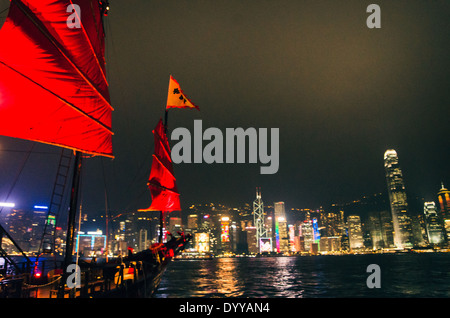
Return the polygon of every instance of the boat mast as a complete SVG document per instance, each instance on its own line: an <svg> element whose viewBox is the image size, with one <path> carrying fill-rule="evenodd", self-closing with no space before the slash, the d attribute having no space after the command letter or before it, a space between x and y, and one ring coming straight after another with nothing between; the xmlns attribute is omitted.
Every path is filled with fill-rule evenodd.
<svg viewBox="0 0 450 318"><path fill-rule="evenodd" d="M164 220L165 216L164 215L164 211L160 211L160 228L159 239L159 243L163 243L163 238ZM164 131L165 134L167 135L168 114L168 109L166 107L165 112Z"/></svg>
<svg viewBox="0 0 450 318"><path fill-rule="evenodd" d="M163 236L164 220L164 211L160 211L160 224L159 239L159 243L163 243Z"/></svg>
<svg viewBox="0 0 450 318"><path fill-rule="evenodd" d="M58 294L58 298L64 298L64 290L67 278L68 278L67 268L72 262L72 256L74 243L75 227L75 221L77 212L78 200L78 196L80 183L82 160L82 156L81 152L77 151L75 153L75 159L71 191L69 210L66 244L65 255L63 269L62 279L60 283L60 288Z"/></svg>

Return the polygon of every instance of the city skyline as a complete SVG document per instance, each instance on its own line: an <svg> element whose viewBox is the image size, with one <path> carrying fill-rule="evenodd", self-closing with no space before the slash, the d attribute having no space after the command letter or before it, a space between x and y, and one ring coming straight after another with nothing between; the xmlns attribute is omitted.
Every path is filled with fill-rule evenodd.
<svg viewBox="0 0 450 318"><path fill-rule="evenodd" d="M266 252L285 253L340 253L347 251L367 252L383 249L439 246L444 247L448 242L450 226L448 214L450 207L450 192L442 184L433 201L418 200L415 198L407 200L397 153L392 149L385 151L386 175L386 184L389 195L376 194L346 203L312 209L308 208L293 208L287 209L284 201L264 203L262 190L257 187L254 207L248 203L239 207L228 206L220 203L194 204L182 212L173 212L166 216L166 229L174 233L181 231L192 234L194 238L190 251L199 249L198 239L207 251L216 253L220 251L258 253L261 244ZM98 218L82 213L81 217L80 235L85 238L84 249L95 246L104 249L105 241L99 241L100 245L94 242L97 238L106 237L103 233L109 233L110 251L119 250L123 252L130 246L139 251L156 242L159 231L159 214L134 211L117 216L111 215L109 229L105 229L106 219L104 215ZM0 218L3 224L27 252L33 252L40 244L43 224L49 222L56 228L57 245L55 251L62 252L61 244L64 240L64 225L47 216L48 207L36 205L30 210L9 206ZM256 229L256 214L261 207L265 218L262 222L263 235L258 236ZM197 237L196 233L209 233L207 237ZM245 231L246 239L242 236Z"/></svg>
<svg viewBox="0 0 450 318"><path fill-rule="evenodd" d="M316 204L306 205L308 204L298 204L290 202L287 202L290 207L295 208L308 208L317 209L323 206L329 206L333 204L344 204L379 193L385 195L389 199L389 191L385 185L384 189L373 190L372 192L362 193L359 194L347 199L323 201ZM8 204L12 204L15 206L25 209L30 209L34 206L48 207L48 202L49 198L42 199L42 196L37 199L33 199L25 201L18 199L18 202L25 202L25 204L17 204L10 199ZM405 190L403 178L401 175L401 183L405 192L405 197L407 192L408 193L413 196L428 201L437 201L436 193L442 188L443 190L445 182L441 181L438 183L441 188L429 189L427 191L427 195L423 197L418 196L410 191L408 186ZM220 198L222 199L214 201L223 204L238 207L247 204L249 204L251 199L245 201L230 203L234 201L226 198ZM184 206L181 210L186 210L189 205L203 203L211 202L214 200L203 199L205 200L194 200L190 202L184 202ZM102 216L106 210L101 208L96 211L89 210L94 216ZM133 211L133 209L123 210L115 210L109 207L107 211L119 213ZM385 152L384 160L386 166L386 155L387 154L392 151L397 155L396 150L392 149L387 149ZM285 201L282 196L274 199L272 198L271 203L274 204L278 201ZM265 189L265 195L271 197L271 187L267 190ZM150 197L150 193L146 190L144 195ZM46 152L45 155L53 155L56 153ZM6 206L1 206L0 209L2 209ZM254 186L249 188L254 190ZM260 186L256 186L256 188L261 188ZM385 165L385 173L387 173ZM396 161L398 162L398 157Z"/></svg>

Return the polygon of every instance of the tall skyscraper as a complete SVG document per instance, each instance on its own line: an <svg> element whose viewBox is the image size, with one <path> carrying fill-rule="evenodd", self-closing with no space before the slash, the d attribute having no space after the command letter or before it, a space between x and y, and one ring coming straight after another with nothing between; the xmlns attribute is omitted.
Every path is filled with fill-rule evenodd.
<svg viewBox="0 0 450 318"><path fill-rule="evenodd" d="M245 230L247 232L247 236L248 252L252 254L256 254L260 251L259 250L257 246L257 238L256 233L257 235L257 231L256 227L246 227Z"/></svg>
<svg viewBox="0 0 450 318"><path fill-rule="evenodd" d="M265 226L264 215L264 206L263 202L261 198L261 190L257 188L255 201L253 203L253 209L254 225L256 229L256 245L258 250L261 251L260 245L260 241L262 237L263 238L267 237L267 231Z"/></svg>
<svg viewBox="0 0 450 318"><path fill-rule="evenodd" d="M146 249L149 247L148 236L147 238L148 231L145 229L140 229L139 232L139 236L138 251L141 251Z"/></svg>
<svg viewBox="0 0 450 318"><path fill-rule="evenodd" d="M274 208L275 218L282 217L282 218L286 218L285 207L284 202L275 202L274 204Z"/></svg>
<svg viewBox="0 0 450 318"><path fill-rule="evenodd" d="M391 210L394 230L394 245L398 248L412 248L412 229L411 218L408 212L408 206L407 199L403 177L396 151L391 148L384 153L384 163L386 179L389 196Z"/></svg>
<svg viewBox="0 0 450 318"><path fill-rule="evenodd" d="M275 202L274 215L275 213L275 237L276 251L280 253L289 252L289 241L287 229L287 223L286 218L285 207L284 202Z"/></svg>
<svg viewBox="0 0 450 318"><path fill-rule="evenodd" d="M442 182L441 187L441 188L438 193L438 197L439 207L441 219L442 219L444 224L445 238L448 244L449 242L450 244L450 191L444 187L444 185Z"/></svg>
<svg viewBox="0 0 450 318"><path fill-rule="evenodd" d="M177 231L180 231L182 227L182 222L180 217L170 217L169 219L169 223L168 228L171 233L177 233Z"/></svg>
<svg viewBox="0 0 450 318"><path fill-rule="evenodd" d="M301 224L300 229L300 236L303 238L304 248L305 251L310 251L311 247L311 246L314 242L314 232L312 222L311 220L306 220Z"/></svg>
<svg viewBox="0 0 450 318"><path fill-rule="evenodd" d="M312 220L313 230L314 241L315 243L319 243L320 241L320 234L318 224L317 218L313 218Z"/></svg>
<svg viewBox="0 0 450 318"><path fill-rule="evenodd" d="M380 211L369 211L367 219L367 226L369 230L373 249L390 248L394 247L393 242L393 230L392 219L390 211L386 210Z"/></svg>
<svg viewBox="0 0 450 318"><path fill-rule="evenodd" d="M344 230L344 212L345 211L341 210L340 211L336 210L336 211L325 213L321 219L321 226L323 227L322 232L323 236L329 237L334 236L339 236L343 234Z"/></svg>
<svg viewBox="0 0 450 318"><path fill-rule="evenodd" d="M441 216L444 219L450 219L450 192L449 190L445 188L443 183L441 183L441 188L438 193L438 197L439 205Z"/></svg>
<svg viewBox="0 0 450 318"><path fill-rule="evenodd" d="M424 210L428 240L430 244L440 244L444 242L443 228L438 216L435 202L424 202Z"/></svg>
<svg viewBox="0 0 450 318"><path fill-rule="evenodd" d="M355 250L360 249L364 247L364 243L362 231L361 221L360 216L355 215L351 215L347 217L348 228L350 247L351 250Z"/></svg>
<svg viewBox="0 0 450 318"><path fill-rule="evenodd" d="M372 244L372 248L375 250L380 249L384 247L383 235L381 222L380 213L377 211L372 211L368 214L367 223L370 234Z"/></svg>
<svg viewBox="0 0 450 318"><path fill-rule="evenodd" d="M221 247L223 252L230 252L231 250L230 231L230 218L227 216L225 216L220 219L221 229L221 233L220 237Z"/></svg>

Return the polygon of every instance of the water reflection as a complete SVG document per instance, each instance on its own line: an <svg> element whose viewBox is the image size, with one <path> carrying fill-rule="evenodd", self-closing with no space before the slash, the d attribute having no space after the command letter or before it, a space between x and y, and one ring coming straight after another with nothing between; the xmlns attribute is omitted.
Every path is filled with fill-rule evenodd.
<svg viewBox="0 0 450 318"><path fill-rule="evenodd" d="M252 298L273 297L293 298L303 297L450 297L450 274L447 269L450 265L450 254L446 255L407 255L403 256L391 255L364 255L301 257L236 258L218 258L211 260L177 261L170 264L154 297L247 297ZM366 269L368 264L379 264L382 270L382 284L380 289L369 289L366 285L367 274Z"/></svg>
<svg viewBox="0 0 450 318"><path fill-rule="evenodd" d="M169 297L166 291L171 290L171 297L253 297L257 298L264 297L273 297L294 298L314 295L319 296L323 293L324 274L320 264L315 264L314 259L307 258L285 257L244 259L234 258L218 258L213 260L193 261L183 261L172 263L165 276L171 279L163 279L155 297ZM182 263L189 267L189 276L180 277L184 270Z"/></svg>
<svg viewBox="0 0 450 318"><path fill-rule="evenodd" d="M192 280L192 284L197 287L193 291L194 296L220 297L240 297L243 293L244 287L240 279L236 274L240 272L237 269L237 260L230 258L220 258L214 261L204 261L198 262L200 266L196 272Z"/></svg>
<svg viewBox="0 0 450 318"><path fill-rule="evenodd" d="M229 297L237 297L242 296L243 292L243 287L242 282L240 282L236 274L237 272L236 259L228 258L222 258L217 263L217 267L216 271L217 279L216 281L217 285L217 292L222 295L225 295Z"/></svg>
<svg viewBox="0 0 450 318"><path fill-rule="evenodd" d="M301 297L303 292L302 283L302 275L293 276L293 274L295 271L295 258L279 257L274 259L273 267L274 265L273 275L271 279L274 289L273 294L282 297Z"/></svg>

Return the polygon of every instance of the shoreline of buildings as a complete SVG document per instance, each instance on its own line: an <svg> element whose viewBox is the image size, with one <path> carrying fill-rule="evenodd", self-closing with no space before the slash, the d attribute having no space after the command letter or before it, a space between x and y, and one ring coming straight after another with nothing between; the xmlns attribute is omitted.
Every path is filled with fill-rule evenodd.
<svg viewBox="0 0 450 318"><path fill-rule="evenodd" d="M170 239L170 233L185 232L194 238L184 254L194 253L218 255L256 255L262 253L309 255L340 255L400 251L447 251L450 247L450 192L442 184L437 193L437 201L427 201L407 194L397 154L393 149L385 151L384 160L387 193L377 193L343 204L333 204L315 209L286 208L283 201L266 204L262 202L261 190L257 189L256 198L252 205L247 203L240 207L230 207L219 203L194 204L185 210L169 213L165 221L164 240ZM75 252L81 256L110 256L127 255L129 248L136 252L146 249L158 240L160 225L158 212L146 212L112 213L108 210L108 215L117 215L106 220L105 215L90 220L85 214L81 215L81 230L76 235ZM54 233L54 241L43 244L41 251L52 250L57 255L62 255L65 248L65 231L49 213L47 207L39 205L30 210L9 207L2 213L0 221L25 252L31 255L39 250L42 237L42 227L46 222ZM3 239L3 248L10 254L14 253L13 246Z"/></svg>

